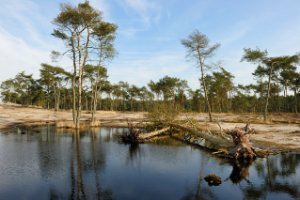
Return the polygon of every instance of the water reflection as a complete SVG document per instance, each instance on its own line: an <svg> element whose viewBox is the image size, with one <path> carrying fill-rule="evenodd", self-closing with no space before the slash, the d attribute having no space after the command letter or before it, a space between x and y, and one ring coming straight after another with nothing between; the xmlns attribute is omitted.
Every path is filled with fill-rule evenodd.
<svg viewBox="0 0 300 200"><path fill-rule="evenodd" d="M235 161L231 163L232 165L232 171L229 177L229 178L233 184L237 184L244 180L248 183L251 183L249 179L248 180L249 172L249 168L251 164L250 162Z"/></svg>
<svg viewBox="0 0 300 200"><path fill-rule="evenodd" d="M47 126L41 134L41 139L43 142L38 143L40 153L39 158L41 170L41 175L44 180L50 180L59 170L59 168L65 168L65 161L69 162L69 170L63 169L69 172L69 183L70 187L68 190L70 194L62 194L61 190L60 190L55 187L50 187L49 192L49 199L112 199L112 191L109 189L103 189L101 186L101 179L99 173L105 166L105 150L98 144L102 142L102 138L97 136L99 129L93 129L83 132L71 130L62 130L64 129L54 130L54 127ZM62 149L61 149L53 143L58 139L62 142L64 140L69 141L65 145L69 151L65 151L64 154L68 154L69 158L61 158ZM93 173L94 178L86 179L85 176ZM95 188L95 192L90 192L90 187ZM53 134L53 131L56 131L57 135ZM55 148L52 148L54 144Z"/></svg>
<svg viewBox="0 0 300 200"><path fill-rule="evenodd" d="M256 197L254 199L265 199L270 198L270 194L274 193L280 195L284 196L284 198L288 198L299 199L300 197L300 190L299 186L300 180L299 170L300 156L299 154L284 154L282 155L274 156L270 156L265 159L263 163L255 163L254 166L256 168L259 177L262 182L260 184L254 183L245 188L244 192L246 197Z"/></svg>
<svg viewBox="0 0 300 200"><path fill-rule="evenodd" d="M272 156L262 159L258 159L252 163L229 162L212 156L209 152L182 143L176 140L167 138L152 143L128 145L119 143L119 137L126 129L104 128L97 128L79 132L61 129L57 130L50 126L28 129L24 135L21 131L11 134L0 134L0 199L126 199L183 199L187 200L198 199L300 199L300 154L287 154ZM222 177L223 183L219 186L209 186L203 179L208 173L214 173Z"/></svg>
<svg viewBox="0 0 300 200"><path fill-rule="evenodd" d="M129 147L128 152L129 158L132 162L133 161L139 157L141 153L141 149L139 148L139 144L137 143L133 143L128 145Z"/></svg>

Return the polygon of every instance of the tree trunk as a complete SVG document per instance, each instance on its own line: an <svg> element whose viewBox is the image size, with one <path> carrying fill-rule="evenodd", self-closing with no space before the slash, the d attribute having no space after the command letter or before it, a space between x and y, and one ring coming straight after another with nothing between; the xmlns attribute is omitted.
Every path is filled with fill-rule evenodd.
<svg viewBox="0 0 300 200"><path fill-rule="evenodd" d="M297 115L298 111L298 101L297 94L297 90L295 87L294 91L295 105L295 112Z"/></svg>
<svg viewBox="0 0 300 200"><path fill-rule="evenodd" d="M74 72L72 80L72 95L73 103L72 110L73 122L75 125L76 121L76 107L77 103L76 92L76 87L75 89L76 83L76 69L74 69Z"/></svg>
<svg viewBox="0 0 300 200"><path fill-rule="evenodd" d="M141 134L138 135L138 139L143 140L144 140L160 135L165 132L170 130L170 127L165 127L167 128L162 128L162 129L147 133Z"/></svg>
<svg viewBox="0 0 300 200"><path fill-rule="evenodd" d="M268 79L268 86L267 91L267 95L264 111L264 122L265 122L267 121L268 107L270 92L271 83L271 79L273 71L273 64L275 63L272 63L271 66Z"/></svg>
<svg viewBox="0 0 300 200"><path fill-rule="evenodd" d="M114 111L114 102L115 100L113 96L111 99L111 103L110 110L113 111Z"/></svg>
<svg viewBox="0 0 300 200"><path fill-rule="evenodd" d="M82 93L83 75L83 69L86 63L88 56L88 47L89 43L90 35L89 29L87 29L86 43L84 47L84 57L82 61L82 54L80 41L81 33L77 33L77 42L78 60L79 71L78 76L78 100L76 117L75 124L75 128L80 128L80 121L82 105Z"/></svg>
<svg viewBox="0 0 300 200"><path fill-rule="evenodd" d="M201 73L201 80L204 91L205 98L206 104L208 111L209 117L209 121L212 122L211 108L210 103L208 98L207 89L204 76L204 64L203 59L202 59L200 54L199 49L197 51L198 57Z"/></svg>
<svg viewBox="0 0 300 200"><path fill-rule="evenodd" d="M82 93L82 81L83 69L83 65L81 55L82 55L80 41L80 33L78 33L77 36L77 42L78 60L79 71L78 74L78 92L77 96L78 100L76 110L75 128L78 129L80 126L80 117L81 113Z"/></svg>
<svg viewBox="0 0 300 200"><path fill-rule="evenodd" d="M74 33L72 33L71 44L72 48L72 52L73 68L72 85L72 115L74 125L76 122L76 112L75 114L76 108L76 103L77 105L76 98L76 92L75 88L76 82L77 71L76 60L76 51L74 41Z"/></svg>
<svg viewBox="0 0 300 200"><path fill-rule="evenodd" d="M93 91L92 98L93 99L92 104L92 122L96 121L95 120L95 115L97 108L97 91L98 89L96 85Z"/></svg>
<svg viewBox="0 0 300 200"><path fill-rule="evenodd" d="M208 111L209 117L209 121L212 122L211 108L210 103L208 98L207 89L204 77L204 72L202 64L203 65L202 63L201 66L201 80L204 91L206 104Z"/></svg>
<svg viewBox="0 0 300 200"><path fill-rule="evenodd" d="M50 96L50 92L49 85L47 87L47 107L48 111L50 106L49 105L50 99L49 101Z"/></svg>
<svg viewBox="0 0 300 200"><path fill-rule="evenodd" d="M99 80L100 76L99 78L100 75L98 70L96 80L94 84L94 87L91 88L93 88L92 93L92 122L96 121L95 120L95 115L97 108L97 99L98 101L97 97L98 89ZM99 66L101 66L101 62L100 61Z"/></svg>
<svg viewBox="0 0 300 200"><path fill-rule="evenodd" d="M55 94L56 92L55 97L55 111L58 111L59 110L60 100L60 93L61 92L57 91L58 89L56 90Z"/></svg>

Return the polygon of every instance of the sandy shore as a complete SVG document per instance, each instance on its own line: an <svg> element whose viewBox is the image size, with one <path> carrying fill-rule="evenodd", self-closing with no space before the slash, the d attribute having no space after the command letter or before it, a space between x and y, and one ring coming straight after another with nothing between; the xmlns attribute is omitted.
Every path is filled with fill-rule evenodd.
<svg viewBox="0 0 300 200"><path fill-rule="evenodd" d="M245 125L245 123L250 122L251 123L251 127L255 129L255 134L251 135L251 140L254 144L256 146L273 149L300 151L300 117L295 114L287 113L289 114L281 114L279 113L270 115L271 120L268 124L261 123L263 116L250 114L231 114L233 113L219 114L214 113L213 116L220 121L223 128L233 128L237 126L241 127ZM54 123L60 121L71 121L72 117L71 111L64 111L54 112L53 110L49 110L38 108L23 107L18 105L10 104L0 104L0 131L2 131L10 129L16 125L21 124L35 124ZM141 112L125 112L103 111L98 111L96 114L96 119L106 125L122 125L126 126L127 119L131 121L140 121L145 117L145 113ZM179 117L182 119L191 118L195 119L204 125L209 127L211 129L218 129L218 126L214 123L207 123L207 114L203 113L192 114L183 114ZM91 114L84 112L82 114L82 120L90 120Z"/></svg>

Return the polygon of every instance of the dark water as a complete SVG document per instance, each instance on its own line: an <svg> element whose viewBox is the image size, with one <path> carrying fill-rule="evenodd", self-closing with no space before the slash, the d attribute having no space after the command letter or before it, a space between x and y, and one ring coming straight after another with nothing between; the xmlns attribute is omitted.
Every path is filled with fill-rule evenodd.
<svg viewBox="0 0 300 200"><path fill-rule="evenodd" d="M6 200L25 199L105 199L138 200L147 199L151 200L166 199L278 199L300 199L300 154L290 154L271 156L266 159L258 159L249 166L237 163L232 163L219 159L200 149L183 144L173 139L162 141L158 144L142 144L135 146L120 144L117 136L127 129L118 129L104 128L85 131L77 135L67 130L58 132L51 127L35 128L25 134L18 133L0 134L0 199ZM223 183L219 186L209 186L202 178L211 172L221 176Z"/></svg>

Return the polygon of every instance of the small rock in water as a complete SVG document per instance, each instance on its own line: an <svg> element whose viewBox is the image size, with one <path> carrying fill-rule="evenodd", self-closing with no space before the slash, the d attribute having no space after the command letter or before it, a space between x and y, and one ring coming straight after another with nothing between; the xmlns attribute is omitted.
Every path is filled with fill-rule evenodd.
<svg viewBox="0 0 300 200"><path fill-rule="evenodd" d="M204 176L204 180L211 186L217 186L221 184L222 183L221 179L222 178L214 174L208 174L205 178Z"/></svg>

